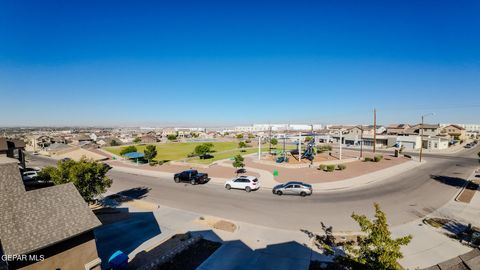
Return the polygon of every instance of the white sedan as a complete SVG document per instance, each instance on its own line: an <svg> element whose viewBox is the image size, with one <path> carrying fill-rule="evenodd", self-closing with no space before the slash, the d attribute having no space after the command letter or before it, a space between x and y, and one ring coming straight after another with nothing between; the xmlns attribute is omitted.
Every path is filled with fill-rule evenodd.
<svg viewBox="0 0 480 270"><path fill-rule="evenodd" d="M250 176L240 176L240 177L230 180L225 183L225 187L227 190L234 189L242 189L248 192L259 189L260 187L260 183L256 177Z"/></svg>

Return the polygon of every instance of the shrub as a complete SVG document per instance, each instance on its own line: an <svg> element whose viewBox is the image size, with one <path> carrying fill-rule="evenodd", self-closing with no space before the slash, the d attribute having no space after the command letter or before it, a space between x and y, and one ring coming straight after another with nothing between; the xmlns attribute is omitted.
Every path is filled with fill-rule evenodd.
<svg viewBox="0 0 480 270"><path fill-rule="evenodd" d="M328 164L326 168L327 172L333 172L335 170L336 166L333 164L329 165Z"/></svg>
<svg viewBox="0 0 480 270"><path fill-rule="evenodd" d="M122 156L128 153L135 152L137 151L137 148L134 146L128 146L123 148L122 148L120 152L120 156L121 154Z"/></svg>
<svg viewBox="0 0 480 270"><path fill-rule="evenodd" d="M325 171L326 170L326 166L328 166L324 164L320 164L318 168L318 170Z"/></svg>
<svg viewBox="0 0 480 270"><path fill-rule="evenodd" d="M317 153L322 153L327 151L331 151L332 150L332 146L330 145L320 145L318 146L317 147Z"/></svg>
<svg viewBox="0 0 480 270"><path fill-rule="evenodd" d="M338 164L338 166L337 166L339 170L345 170L346 169L346 165L344 164Z"/></svg>
<svg viewBox="0 0 480 270"><path fill-rule="evenodd" d="M365 157L364 160L365 162L369 162L372 161L372 158L368 157Z"/></svg>
<svg viewBox="0 0 480 270"><path fill-rule="evenodd" d="M383 158L383 156L381 155L376 155L374 158L374 162L378 162L382 160Z"/></svg>
<svg viewBox="0 0 480 270"><path fill-rule="evenodd" d="M154 166L158 165L158 161L154 160L150 160L149 163L150 166Z"/></svg>

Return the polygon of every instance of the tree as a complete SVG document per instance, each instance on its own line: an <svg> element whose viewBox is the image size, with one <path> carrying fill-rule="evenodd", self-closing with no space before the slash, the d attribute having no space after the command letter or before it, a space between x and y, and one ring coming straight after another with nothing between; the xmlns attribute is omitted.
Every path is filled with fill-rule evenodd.
<svg viewBox="0 0 480 270"><path fill-rule="evenodd" d="M211 152L212 152L212 148L215 146L211 143L202 143L204 144L197 145L194 150L194 153L199 156L205 155Z"/></svg>
<svg viewBox="0 0 480 270"><path fill-rule="evenodd" d="M255 138L255 137L256 136L251 133L249 133L248 136L248 138L252 139Z"/></svg>
<svg viewBox="0 0 480 270"><path fill-rule="evenodd" d="M348 243L345 245L346 257L338 257L338 261L348 267L355 269L400 269L397 261L403 257L400 250L401 246L407 245L412 239L411 235L406 236L395 239L392 239L389 229L385 213L380 208L379 203L374 203L375 211L375 220L370 220L364 215L360 215L353 213L351 217L358 223L361 229L366 235L358 237L356 244Z"/></svg>
<svg viewBox="0 0 480 270"><path fill-rule="evenodd" d="M120 152L120 156L121 154L122 156L128 153L135 152L137 151L137 148L134 146L127 146L123 148L122 148Z"/></svg>
<svg viewBox="0 0 480 270"><path fill-rule="evenodd" d="M140 137L136 137L133 141L133 143L140 143L141 142L141 138Z"/></svg>
<svg viewBox="0 0 480 270"><path fill-rule="evenodd" d="M314 139L313 138L312 136L306 136L305 138L305 142L309 142Z"/></svg>
<svg viewBox="0 0 480 270"><path fill-rule="evenodd" d="M242 149L243 150L240 151L246 151L244 150L243 149L244 148L248 147L247 146L247 144L245 142L241 141L238 143L238 148Z"/></svg>
<svg viewBox="0 0 480 270"><path fill-rule="evenodd" d="M121 144L118 142L114 139L112 139L110 143L110 146L118 146Z"/></svg>
<svg viewBox="0 0 480 270"><path fill-rule="evenodd" d="M240 155L236 155L235 157L234 155L234 160L232 164L234 168L243 168L245 166L244 162L244 158Z"/></svg>
<svg viewBox="0 0 480 270"><path fill-rule="evenodd" d="M243 139L244 135L243 137L243 134L237 134L236 137L238 139Z"/></svg>
<svg viewBox="0 0 480 270"><path fill-rule="evenodd" d="M157 150L155 145L147 145L144 151L144 158L148 160L149 162L153 160L156 156L157 154Z"/></svg>
<svg viewBox="0 0 480 270"><path fill-rule="evenodd" d="M270 141L271 145L276 146L278 144L278 140L276 138L272 138Z"/></svg>
<svg viewBox="0 0 480 270"><path fill-rule="evenodd" d="M365 234L357 237L357 241L337 242L333 234L333 227L327 227L323 222L321 224L324 234L317 234L306 230L302 230L313 242L316 247L324 251L324 254L335 256L335 261L341 269L356 270L375 270L379 269L384 270L391 270L402 269L397 262L403 256L400 250L401 246L406 245L411 241L412 236L410 235L395 239L392 239L385 214L375 202L375 220L370 220L364 215L358 215L353 213L351 217L360 225L361 231ZM343 246L343 249L338 247Z"/></svg>
<svg viewBox="0 0 480 270"><path fill-rule="evenodd" d="M122 148L120 152L121 157L122 156L128 153L135 152L137 152L137 148L134 146L129 146Z"/></svg>
<svg viewBox="0 0 480 270"><path fill-rule="evenodd" d="M167 139L171 141L176 140L178 135L176 134L168 134L167 137Z"/></svg>
<svg viewBox="0 0 480 270"><path fill-rule="evenodd" d="M64 161L60 161L57 163L57 167L49 166L44 168L40 173L43 177L52 181L56 185L68 183L73 183L86 202L92 201L94 197L106 191L112 184L112 180L108 177L106 175L110 168L101 163L99 163L91 159L86 159L84 156L80 161L68 160Z"/></svg>

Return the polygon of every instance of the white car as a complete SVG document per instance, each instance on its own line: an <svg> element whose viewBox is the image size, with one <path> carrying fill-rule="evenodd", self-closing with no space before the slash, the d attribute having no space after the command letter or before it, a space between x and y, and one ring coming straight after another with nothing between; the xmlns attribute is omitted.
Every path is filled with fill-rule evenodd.
<svg viewBox="0 0 480 270"><path fill-rule="evenodd" d="M24 181L35 180L38 176L37 171L27 171L23 173L23 179Z"/></svg>
<svg viewBox="0 0 480 270"><path fill-rule="evenodd" d="M256 177L250 176L240 176L240 177L230 180L225 183L225 187L227 190L234 189L242 189L248 192L259 189L260 187L260 183Z"/></svg>

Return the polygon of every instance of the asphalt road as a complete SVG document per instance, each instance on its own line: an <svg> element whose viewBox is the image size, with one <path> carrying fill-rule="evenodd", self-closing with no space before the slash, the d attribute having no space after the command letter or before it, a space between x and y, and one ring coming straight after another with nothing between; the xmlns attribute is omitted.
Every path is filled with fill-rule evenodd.
<svg viewBox="0 0 480 270"><path fill-rule="evenodd" d="M309 197L285 196L277 196L268 191L258 191L249 193L239 190L225 190L221 185L209 184L192 186L188 184L175 184L172 179L158 178L112 171L108 175L114 180L110 191L115 192L141 187L145 187L151 189L145 196L145 200L206 215L210 215L272 227L291 230L307 229L316 231L320 230L320 222L333 226L335 231L343 231L358 230L357 226L350 217L352 212L363 213L369 215L373 214L373 202L378 202L387 215L390 225L396 225L405 223L423 216L442 206L456 195L466 179L479 164L476 153L480 150L478 146L453 155L424 155L427 163L408 172L365 187L353 190L323 193L317 193ZM32 157L31 166L41 166L51 164L51 160L39 157Z"/></svg>

